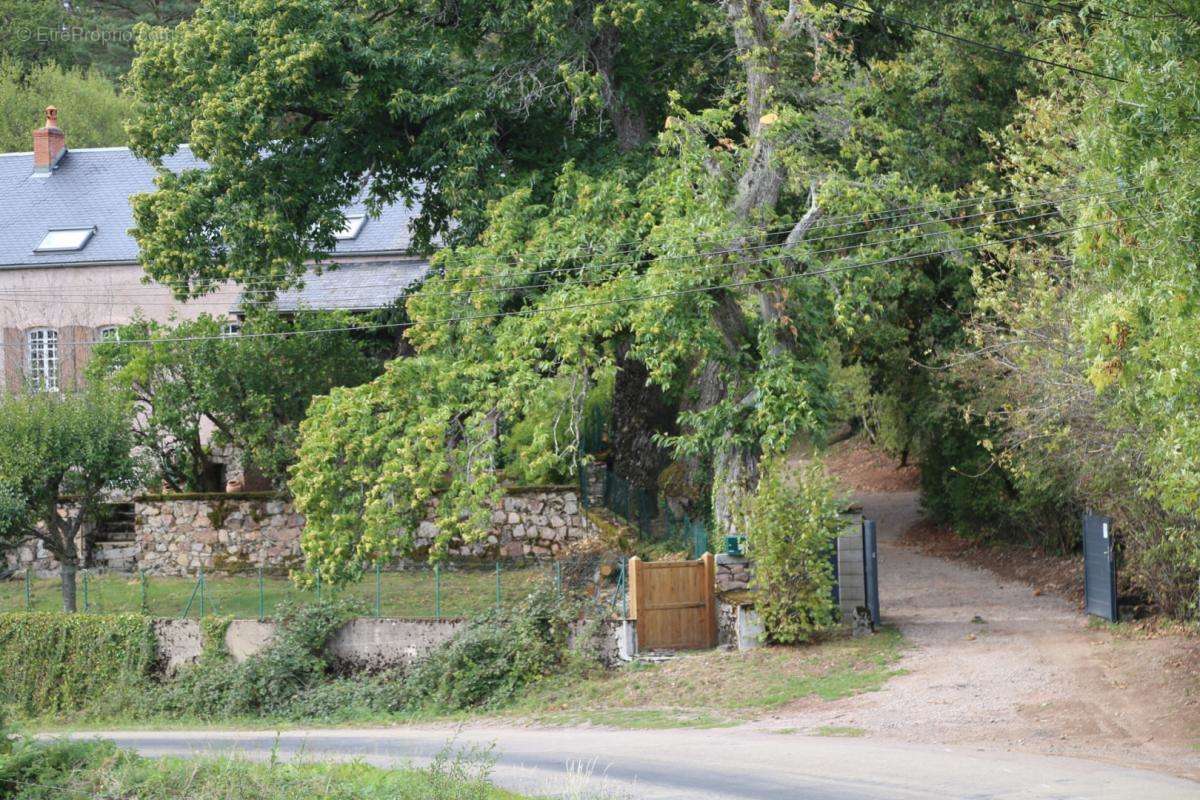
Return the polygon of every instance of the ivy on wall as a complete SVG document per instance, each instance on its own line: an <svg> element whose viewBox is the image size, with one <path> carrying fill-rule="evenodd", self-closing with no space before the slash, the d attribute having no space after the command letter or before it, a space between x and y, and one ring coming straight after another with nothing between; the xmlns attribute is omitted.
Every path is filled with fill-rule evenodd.
<svg viewBox="0 0 1200 800"><path fill-rule="evenodd" d="M16 712L27 714L53 714L78 710L113 687L148 676L156 659L156 643L150 618L137 614L93 615L46 613L0 613L0 672L5 688L3 700Z"/></svg>

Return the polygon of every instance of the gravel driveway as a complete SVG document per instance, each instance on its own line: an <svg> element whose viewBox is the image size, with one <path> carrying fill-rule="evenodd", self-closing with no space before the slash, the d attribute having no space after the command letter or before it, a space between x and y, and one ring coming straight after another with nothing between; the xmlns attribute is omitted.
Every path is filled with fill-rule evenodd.
<svg viewBox="0 0 1200 800"><path fill-rule="evenodd" d="M1194 778L1200 777L1200 714L1195 673L1183 667L1197 642L1179 637L1133 638L1093 625L1064 599L1037 595L1030 586L1000 579L991 572L922 553L898 542L903 532L920 519L918 492L857 494L866 516L878 521L880 592L884 622L898 626L911 645L899 666L907 673L890 681L883 690L831 703L805 700L757 724L765 728L811 730L824 726L859 728L871 736L910 742L976 745L982 748L1079 756L1148 767Z"/></svg>

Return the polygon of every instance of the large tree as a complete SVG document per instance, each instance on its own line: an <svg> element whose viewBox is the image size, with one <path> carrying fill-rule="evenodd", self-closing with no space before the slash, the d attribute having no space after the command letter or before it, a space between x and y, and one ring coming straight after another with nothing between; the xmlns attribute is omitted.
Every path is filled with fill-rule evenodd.
<svg viewBox="0 0 1200 800"><path fill-rule="evenodd" d="M123 398L110 393L91 391L77 394L21 393L0 398L0 545L12 547L33 539L41 542L60 564L63 611L76 611L76 583L81 541L97 518L103 504L113 493L133 487L135 480L130 406Z"/></svg>
<svg viewBox="0 0 1200 800"><path fill-rule="evenodd" d="M426 0L387 4L284 3L268 9L247 0L216 0L168 35L147 38L131 76L140 107L132 129L138 152L157 159L188 140L210 169L160 177L161 192L137 199L135 214L147 271L192 296L224 278L278 287L299 278L305 260L328 254L346 202L364 192L373 203L419 198L418 242L446 244L434 258L434 275L408 303L415 358L395 364L377 382L319 400L305 422L292 486L310 521L306 551L332 574L402 543L394 531L415 526L435 494L444 537L478 533L481 505L493 487L496 420L519 420L548 387L573 386L566 410L577 414L597 374L629 380L624 408L667 409L676 419L629 431L628 441L656 440L712 473L712 507L719 526L730 528L764 451L784 449L796 436L821 438L832 412L831 369L843 354L896 375L958 320L954 307L970 300L970 259L946 253L965 240L935 207L974 177L977 163L937 165L922 174L908 158L932 127L945 154L978 133L958 138L982 62L971 61L937 99L957 116L941 128L896 111L896 96L866 91L896 71L912 86L937 83L936 68L909 77L904 54L928 46L922 36L899 36L871 14L832 3L758 0L622 3L442 3ZM1004 119L1017 78L999 87L988 125ZM974 29L1010 25L1010 19L965 14ZM929 309L949 306L946 314L928 325ZM656 387L639 402L636 383Z"/></svg>

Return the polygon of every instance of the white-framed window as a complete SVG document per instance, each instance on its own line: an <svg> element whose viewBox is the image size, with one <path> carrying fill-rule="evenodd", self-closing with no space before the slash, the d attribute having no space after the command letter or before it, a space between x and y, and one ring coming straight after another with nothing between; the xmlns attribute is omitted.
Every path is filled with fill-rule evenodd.
<svg viewBox="0 0 1200 800"><path fill-rule="evenodd" d="M59 391L59 366L58 333L55 329L42 328L28 331L26 339L26 360L27 376L34 391Z"/></svg>
<svg viewBox="0 0 1200 800"><path fill-rule="evenodd" d="M97 331L99 341L104 342L118 342L120 339L118 326L101 326Z"/></svg>
<svg viewBox="0 0 1200 800"><path fill-rule="evenodd" d="M241 322L235 321L230 321L222 324L221 329L221 336L231 337L238 336L242 330L242 326Z"/></svg>
<svg viewBox="0 0 1200 800"><path fill-rule="evenodd" d="M346 216L346 223L342 230L335 234L334 238L338 240L351 240L357 238L365 223L367 217L363 214L351 214Z"/></svg>
<svg viewBox="0 0 1200 800"><path fill-rule="evenodd" d="M35 249L34 253L55 252L65 252L82 250L95 232L94 226L87 228L55 229L49 230Z"/></svg>

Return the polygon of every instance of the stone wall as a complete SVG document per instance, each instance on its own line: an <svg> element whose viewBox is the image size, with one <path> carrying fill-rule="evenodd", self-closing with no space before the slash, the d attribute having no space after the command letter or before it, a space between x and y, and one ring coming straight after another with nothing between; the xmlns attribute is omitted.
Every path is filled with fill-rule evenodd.
<svg viewBox="0 0 1200 800"><path fill-rule="evenodd" d="M504 497L492 515L492 527L485 541L452 546L451 555L460 558L545 558L558 554L568 543L592 536L594 529L579 502L578 493L571 487L537 487L512 490ZM417 549L428 548L438 532L432 522L424 522L418 530Z"/></svg>
<svg viewBox="0 0 1200 800"><path fill-rule="evenodd" d="M203 499L146 499L135 502L135 526L139 568L156 575L194 574L202 565L207 572L226 573L255 570L260 567L270 572L281 573L301 564L300 536L305 521L290 504L279 500L231 496L227 498Z"/></svg>
<svg viewBox="0 0 1200 800"><path fill-rule="evenodd" d="M726 553L716 555L716 589L718 593L744 590L748 588L753 578L753 564L748 558L740 556L733 556Z"/></svg>
<svg viewBox="0 0 1200 800"><path fill-rule="evenodd" d="M272 574L282 574L303 563L300 540L305 521L291 504L267 495L151 496L137 499L134 504L134 540L113 551L95 550L91 568L116 571L143 570L152 575L194 575L200 567L212 575L256 571L259 567ZM575 487L550 486L514 489L501 499L492 515L492 527L484 541L451 545L451 555L458 559L541 559L555 556L572 542L595 535L595 527L585 514ZM3 556L12 572L32 568L37 575L57 574L58 564L36 541L30 541ZM423 522L417 531L417 551L428 548L438 531L432 522Z"/></svg>

